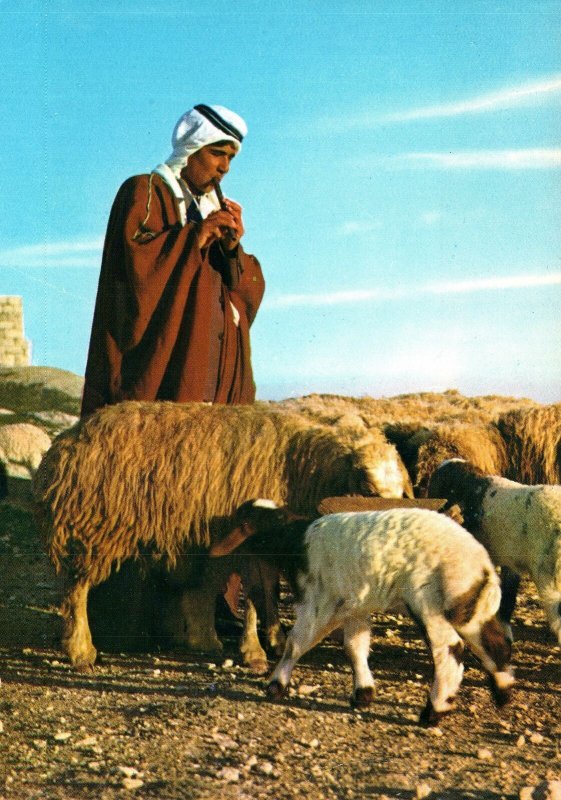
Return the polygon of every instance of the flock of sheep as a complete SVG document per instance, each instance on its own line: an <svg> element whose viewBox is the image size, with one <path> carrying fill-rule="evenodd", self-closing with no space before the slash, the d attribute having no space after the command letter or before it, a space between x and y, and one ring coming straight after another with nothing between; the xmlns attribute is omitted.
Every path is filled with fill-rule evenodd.
<svg viewBox="0 0 561 800"><path fill-rule="evenodd" d="M311 397L290 404L257 403L251 406L127 402L105 408L59 435L43 458L34 480L36 513L50 561L65 578L63 647L75 667L91 670L97 657L88 620L89 590L106 581L124 564L136 560L146 571L159 570L176 589L166 618L174 639L198 650L220 649L214 621L216 599L232 571L242 575L246 610L241 645L243 660L259 673L267 670L267 656L257 634L257 617L261 617L267 646L282 657L271 678L267 692L272 699L284 695L295 661L334 629L341 628L354 676L352 703L363 706L373 701L372 678L368 665L370 613L398 608L409 612L424 630L435 665L434 683L420 721L430 725L451 708L462 678L464 642L489 674L496 702L506 702L514 679L510 661L511 619L520 574L529 574L536 585L550 625L561 644L561 409L561 405L521 407L494 415L484 408L471 419L460 418L434 424L428 408L426 419L389 418L382 401L350 405L345 398ZM388 498L441 497L460 509L464 527L447 515L414 507L321 516L316 511L322 498L344 495L368 495ZM294 590L296 622L286 641L278 619L277 594L279 574L284 574Z"/></svg>

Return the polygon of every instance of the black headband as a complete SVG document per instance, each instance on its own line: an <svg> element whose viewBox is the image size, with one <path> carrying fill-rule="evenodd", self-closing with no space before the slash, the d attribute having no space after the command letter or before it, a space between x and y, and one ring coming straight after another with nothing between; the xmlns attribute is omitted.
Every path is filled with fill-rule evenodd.
<svg viewBox="0 0 561 800"><path fill-rule="evenodd" d="M241 143L243 139L243 135L233 125L222 118L215 110L208 106L203 104L200 104L193 107L217 128L228 135L232 136Z"/></svg>

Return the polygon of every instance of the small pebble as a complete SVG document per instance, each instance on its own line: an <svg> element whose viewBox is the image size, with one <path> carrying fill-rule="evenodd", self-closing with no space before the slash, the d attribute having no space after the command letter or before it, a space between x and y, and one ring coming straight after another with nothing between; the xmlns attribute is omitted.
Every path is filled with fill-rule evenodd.
<svg viewBox="0 0 561 800"><path fill-rule="evenodd" d="M236 748L239 746L237 744L230 736L216 732L212 734L212 738L221 750Z"/></svg>
<svg viewBox="0 0 561 800"><path fill-rule="evenodd" d="M54 740L58 742L65 742L69 740L71 738L72 734L69 732L57 732L54 737Z"/></svg>
<svg viewBox="0 0 561 800"><path fill-rule="evenodd" d="M89 736L78 742L76 742L74 746L78 748L87 748L94 747L97 743L97 739L93 736Z"/></svg>
<svg viewBox="0 0 561 800"><path fill-rule="evenodd" d="M487 748L480 748L477 752L477 758L480 760L492 760L493 756L492 752Z"/></svg>
<svg viewBox="0 0 561 800"><path fill-rule="evenodd" d="M253 767L257 765L258 761L257 757L253 754L246 760L246 761L244 765L244 769L248 771L252 769Z"/></svg>
<svg viewBox="0 0 561 800"><path fill-rule="evenodd" d="M539 744L543 743L545 737L541 734L536 732L536 733L531 734L530 738L530 742L533 744Z"/></svg>
<svg viewBox="0 0 561 800"><path fill-rule="evenodd" d="M320 685L311 685L301 684L296 691L299 696L308 696L314 694L320 690Z"/></svg>
<svg viewBox="0 0 561 800"><path fill-rule="evenodd" d="M134 790L141 787L145 784L141 779L137 778L131 778L125 777L122 781L122 785L124 789L130 790Z"/></svg>
<svg viewBox="0 0 561 800"><path fill-rule="evenodd" d="M227 782L235 782L239 781L240 773L238 769L230 767L223 767L218 773L218 777L222 779Z"/></svg>
<svg viewBox="0 0 561 800"><path fill-rule="evenodd" d="M34 747L39 750L45 749L47 746L47 741L45 740L38 739L34 739L33 742Z"/></svg>
<svg viewBox="0 0 561 800"><path fill-rule="evenodd" d="M122 766L121 765L117 767L118 771L126 777L131 778L135 777L139 774L137 769L133 768L134 767Z"/></svg>
<svg viewBox="0 0 561 800"><path fill-rule="evenodd" d="M421 783L416 787L415 792L415 796L417 800L424 800L432 793L432 789L429 785L425 783Z"/></svg>
<svg viewBox="0 0 561 800"><path fill-rule="evenodd" d="M516 748L521 748L525 746L526 740L524 735L520 735L517 740L516 743Z"/></svg>
<svg viewBox="0 0 561 800"><path fill-rule="evenodd" d="M263 762L263 763L259 765L259 770L262 774L267 775L271 775L274 769L273 764L270 762Z"/></svg>

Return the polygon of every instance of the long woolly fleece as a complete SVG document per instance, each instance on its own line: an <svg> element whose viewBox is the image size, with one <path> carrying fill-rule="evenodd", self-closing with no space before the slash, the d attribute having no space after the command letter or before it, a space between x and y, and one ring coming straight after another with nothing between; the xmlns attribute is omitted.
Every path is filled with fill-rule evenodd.
<svg viewBox="0 0 561 800"><path fill-rule="evenodd" d="M264 405L234 406L130 401L101 409L58 437L44 457L35 478L34 487L38 520L44 535L47 553L57 570L64 569L77 576L87 576L91 586L108 578L112 565L141 554L163 556L172 568L181 552L209 544L212 526L230 515L244 500L263 495L306 515L315 515L318 501L327 496L352 493L380 494L375 478L380 461L392 457L401 464L394 447L367 433L358 440L295 415L271 411ZM403 480L388 496L403 495Z"/></svg>

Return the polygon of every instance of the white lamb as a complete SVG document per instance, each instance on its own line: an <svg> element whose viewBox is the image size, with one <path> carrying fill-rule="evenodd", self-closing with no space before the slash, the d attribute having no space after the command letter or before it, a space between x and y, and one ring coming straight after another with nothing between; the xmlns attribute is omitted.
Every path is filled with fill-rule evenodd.
<svg viewBox="0 0 561 800"><path fill-rule="evenodd" d="M435 724L443 713L450 711L463 676L464 639L490 675L495 699L499 706L507 702L514 679L509 665L510 646L495 615L501 599L498 577L486 551L466 530L445 515L419 508L332 514L313 521L298 518L264 499L242 504L233 518L231 534L210 550L213 556L226 555L242 545L249 552L275 565L284 573L295 594L296 623L289 634L283 656L272 675L266 691L271 700L285 695L296 661L336 628L343 627L345 650L350 659L354 676L352 706L366 706L372 701L374 681L367 661L370 643L370 614L407 607L414 618L424 627L434 662L435 676L427 703L420 717L420 723Z"/></svg>
<svg viewBox="0 0 561 800"><path fill-rule="evenodd" d="M561 485L524 485L499 476L487 475L473 465L461 459L450 459L445 461L433 472L428 487L429 496L447 498L450 504L458 504L464 517L464 525L486 548L495 564L501 567L501 581L503 593L499 616L503 623L508 637L512 640L510 620L514 607L521 574L529 574L535 584L551 627L561 645Z"/></svg>

